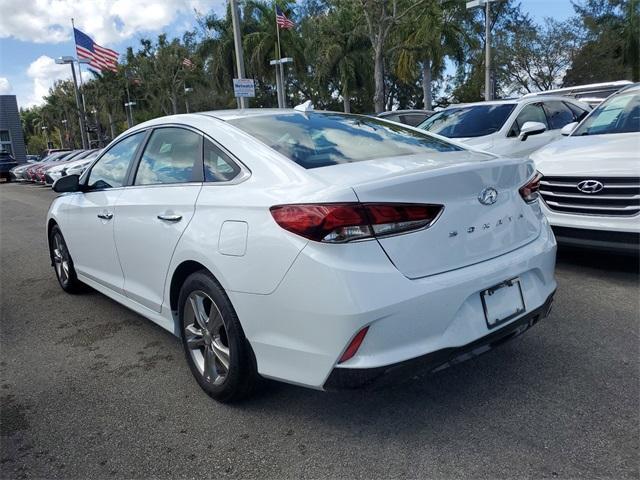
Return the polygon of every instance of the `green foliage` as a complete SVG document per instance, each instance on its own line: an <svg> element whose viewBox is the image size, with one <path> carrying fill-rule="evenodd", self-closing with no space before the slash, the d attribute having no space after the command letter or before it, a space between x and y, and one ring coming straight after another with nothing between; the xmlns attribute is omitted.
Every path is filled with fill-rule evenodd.
<svg viewBox="0 0 640 480"><path fill-rule="evenodd" d="M564 78L564 85L569 86L585 83L621 80L628 79L640 82L640 0L587 0L573 5L581 21L584 40L574 59L571 67Z"/></svg>
<svg viewBox="0 0 640 480"><path fill-rule="evenodd" d="M241 4L241 26L247 76L255 80L256 97L250 100L251 107L276 107L275 68L268 63L280 54L295 59L286 68L287 105L292 106L311 98L316 108L369 113L381 109L427 107L482 100L484 87L484 12L480 9L467 10L462 0L276 0L278 5L297 24L293 30L280 30L280 49L278 53L274 0L243 0ZM231 13L229 8L222 14L198 15L194 27L179 38L169 38L163 34L154 39L143 38L123 55L117 72L96 73L83 87L92 146L102 146L128 127L124 104L133 100L133 120L137 123L162 115L190 112L236 107L231 81L236 75ZM494 77L498 96L508 96L565 85L629 78L640 80L639 0L580 0L575 6L577 16L562 23L549 19L539 26L522 9L519 0L503 0L491 4ZM20 111L29 151L44 149L47 138L57 146L78 147L81 143L76 102L71 81L58 82L44 99L43 105ZM182 64L185 57L194 63L191 69Z"/></svg>

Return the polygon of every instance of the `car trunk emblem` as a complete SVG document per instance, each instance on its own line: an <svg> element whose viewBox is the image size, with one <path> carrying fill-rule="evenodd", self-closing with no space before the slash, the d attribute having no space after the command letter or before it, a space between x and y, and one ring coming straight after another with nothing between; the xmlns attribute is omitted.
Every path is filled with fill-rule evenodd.
<svg viewBox="0 0 640 480"><path fill-rule="evenodd" d="M498 191L492 187L488 187L483 190L480 194L478 198L479 202L484 205L490 205L494 204L497 200L498 195Z"/></svg>

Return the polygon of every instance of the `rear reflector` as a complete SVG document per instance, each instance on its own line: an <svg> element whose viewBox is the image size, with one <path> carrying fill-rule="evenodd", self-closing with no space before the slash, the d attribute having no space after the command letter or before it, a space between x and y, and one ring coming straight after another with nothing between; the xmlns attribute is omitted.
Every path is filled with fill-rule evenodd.
<svg viewBox="0 0 640 480"><path fill-rule="evenodd" d="M529 203L533 202L538 199L539 194L538 192L540 185L540 181L542 178L542 174L536 172L534 176L523 186L519 190L520 194L525 201L525 202Z"/></svg>
<svg viewBox="0 0 640 480"><path fill-rule="evenodd" d="M352 358L356 354L364 339L370 326L366 326L356 334L340 358L338 363L342 363Z"/></svg>
<svg viewBox="0 0 640 480"><path fill-rule="evenodd" d="M284 229L314 241L333 243L342 243L356 240L397 234L429 227L433 224L443 209L443 205L419 204L382 203L328 203L326 204L301 204L272 206L270 210L275 221Z"/></svg>

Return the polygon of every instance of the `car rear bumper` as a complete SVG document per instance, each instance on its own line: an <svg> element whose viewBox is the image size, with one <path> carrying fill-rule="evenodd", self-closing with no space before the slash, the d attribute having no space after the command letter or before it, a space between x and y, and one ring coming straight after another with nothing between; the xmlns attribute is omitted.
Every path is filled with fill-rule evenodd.
<svg viewBox="0 0 640 480"><path fill-rule="evenodd" d="M501 331L544 307L557 286L554 276L556 241L545 221L541 233L537 239L523 247L487 261L421 279L411 280L401 274L388 259L376 241L339 245L309 243L302 251L276 290L268 295L247 294L229 289L228 293L255 354L259 373L264 376L306 386L322 389L335 369L363 370L384 368L433 353L466 346L493 333L486 323L480 292L517 276L522 286L525 313L501 327ZM362 344L354 357L338 365L338 360L353 337L365 326L369 328Z"/></svg>
<svg viewBox="0 0 640 480"><path fill-rule="evenodd" d="M359 369L334 368L324 385L324 390L332 390L377 387L402 381L416 375L422 375L431 373L470 359L487 352L522 334L549 314L552 306L554 292L550 295L542 306L531 311L515 321L497 330L468 344L458 347L449 347L406 361L382 367Z"/></svg>

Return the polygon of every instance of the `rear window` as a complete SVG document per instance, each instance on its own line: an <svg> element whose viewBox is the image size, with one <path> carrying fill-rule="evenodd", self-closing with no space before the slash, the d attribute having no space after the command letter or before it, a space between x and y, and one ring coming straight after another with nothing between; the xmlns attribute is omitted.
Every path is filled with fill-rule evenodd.
<svg viewBox="0 0 640 480"><path fill-rule="evenodd" d="M451 138L459 138L478 137L488 135L496 132L500 130L515 107L515 104L495 104L491 105L476 105L448 108L433 115L422 123L419 128Z"/></svg>
<svg viewBox="0 0 640 480"><path fill-rule="evenodd" d="M275 150L307 169L387 157L413 155L436 152L449 152L463 150L454 145L399 125L395 125L370 117L355 115L309 112L307 113L288 113L233 119L229 123L257 138Z"/></svg>

